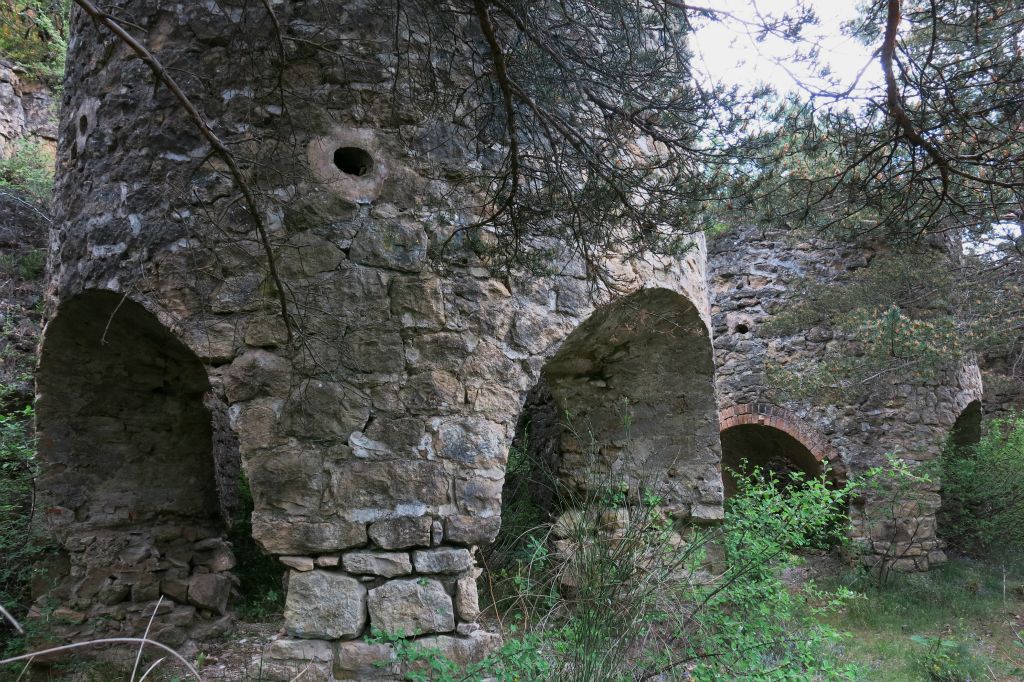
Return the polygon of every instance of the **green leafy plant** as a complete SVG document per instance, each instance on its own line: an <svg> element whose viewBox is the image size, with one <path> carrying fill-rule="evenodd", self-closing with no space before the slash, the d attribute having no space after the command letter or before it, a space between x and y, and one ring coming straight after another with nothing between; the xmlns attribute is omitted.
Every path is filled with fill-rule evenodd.
<svg viewBox="0 0 1024 682"><path fill-rule="evenodd" d="M918 663L921 670L934 682L966 682L985 679L985 669L981 662L965 644L956 640L918 635L913 635L910 639L921 646L923 650L918 657Z"/></svg>
<svg viewBox="0 0 1024 682"><path fill-rule="evenodd" d="M32 521L34 490L33 484L36 473L36 452L32 424L33 412L31 407L25 407L22 411L0 415L0 558L0 602L17 617L23 615L31 601L31 584L36 575L38 564L47 547L45 541L33 530ZM16 650L20 645L20 641L0 639L0 653ZM0 638L10 635L12 631L5 626L0 629Z"/></svg>
<svg viewBox="0 0 1024 682"><path fill-rule="evenodd" d="M941 529L948 541L961 551L999 558L1019 556L1024 547L1024 535L1020 532L1024 524L1024 479L1020 476L1024 468L1024 417L1013 415L1006 418L988 421L980 442L973 446L954 447L952 443L946 448L940 460L943 489L943 504L940 515Z"/></svg>
<svg viewBox="0 0 1024 682"><path fill-rule="evenodd" d="M40 204L49 204L53 188L54 168L55 162L53 152L41 141L28 138L22 138L16 142L14 150L9 158L0 160L0 190L6 188L16 190L30 197Z"/></svg>
<svg viewBox="0 0 1024 682"><path fill-rule="evenodd" d="M64 72L67 43L67 37L70 0L10 0L0 5L0 53L22 68L30 78L43 80L57 86Z"/></svg>

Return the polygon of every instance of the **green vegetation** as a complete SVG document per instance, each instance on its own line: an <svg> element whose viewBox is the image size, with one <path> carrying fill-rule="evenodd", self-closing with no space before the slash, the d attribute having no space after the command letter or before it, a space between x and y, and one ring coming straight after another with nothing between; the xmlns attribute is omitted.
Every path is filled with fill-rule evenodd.
<svg viewBox="0 0 1024 682"><path fill-rule="evenodd" d="M1021 556L1024 546L1024 479L1024 417L1013 416L1008 418L989 421L980 442L973 446L947 447L940 461L943 486L943 505L940 523L946 537L959 551L992 559L1012 560Z"/></svg>
<svg viewBox="0 0 1024 682"><path fill-rule="evenodd" d="M844 610L828 616L826 621L851 634L844 642L844 659L860 664L862 675L857 679L893 682L966 682L970 680L1017 680L1024 676L1024 646L1019 639L1024 626L1019 619L1024 607L1018 588L1023 575L1020 565L1010 574L982 562L954 558L947 564L924 573L895 575L887 586L880 588L857 573L845 573L833 578L831 582L858 587L863 597L850 602Z"/></svg>
<svg viewBox="0 0 1024 682"><path fill-rule="evenodd" d="M660 499L648 493L628 508L622 488L611 485L583 498L561 490L561 501L573 505L555 521L524 530L520 524L508 528L486 557L492 613L504 625L505 645L478 665L463 670L435 650L377 632L372 640L394 643L400 660L410 665L408 680L442 682L476 679L614 681L654 678L661 679L728 680L855 679L856 667L839 659L840 631L821 620L853 596L847 589L823 590L811 584L793 589L781 580L779 572L800 562L795 552L813 544L841 521L841 503L849 491L832 489L822 480L796 480L784 487L771 478L754 476L740 479L740 492L729 501L724 527L710 531L677 528L659 509ZM528 500L524 520L536 515Z"/></svg>
<svg viewBox="0 0 1024 682"><path fill-rule="evenodd" d="M54 153L41 141L23 138L16 143L14 152L8 159L0 159L0 191L11 189L19 192L41 205L48 205L52 196L54 171Z"/></svg>
<svg viewBox="0 0 1024 682"><path fill-rule="evenodd" d="M33 412L29 406L21 411L0 415L0 558L0 602L17 618L23 617L31 601L32 583L37 576L37 565L47 547L32 527L32 515L34 500L34 479L36 472L36 450L32 427ZM0 654L16 649L20 644L16 638L6 639L14 633L5 623L0 629Z"/></svg>
<svg viewBox="0 0 1024 682"><path fill-rule="evenodd" d="M53 85L59 85L64 72L70 0L8 0L0 4L0 54L23 69L30 79L43 80Z"/></svg>

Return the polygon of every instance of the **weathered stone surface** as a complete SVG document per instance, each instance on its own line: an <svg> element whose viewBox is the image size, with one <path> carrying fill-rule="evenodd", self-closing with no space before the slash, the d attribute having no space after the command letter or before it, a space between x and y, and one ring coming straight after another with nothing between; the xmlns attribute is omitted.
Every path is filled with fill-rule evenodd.
<svg viewBox="0 0 1024 682"><path fill-rule="evenodd" d="M190 580L188 590L188 602L197 607L210 610L220 614L225 614L232 584L230 577L222 574L211 574L196 574Z"/></svg>
<svg viewBox="0 0 1024 682"><path fill-rule="evenodd" d="M499 516L483 517L464 515L454 515L448 517L446 521L446 530L445 537L448 542L466 545L477 545L492 542L496 538L500 528L501 520Z"/></svg>
<svg viewBox="0 0 1024 682"><path fill-rule="evenodd" d="M388 644L370 644L360 641L344 641L335 644L333 675L340 682L344 681L361 682L365 680L391 676L397 678L401 672L394 652Z"/></svg>
<svg viewBox="0 0 1024 682"><path fill-rule="evenodd" d="M426 547L430 545L430 534L432 522L431 517L423 516L419 517L407 517L383 519L370 524L368 531L370 539L383 549L404 549L414 547Z"/></svg>
<svg viewBox="0 0 1024 682"><path fill-rule="evenodd" d="M300 519L294 519L284 516L270 516L254 512L252 517L253 535L265 551L272 554L314 553L337 551L364 544L367 539L366 523L340 521L315 523Z"/></svg>
<svg viewBox="0 0 1024 682"><path fill-rule="evenodd" d="M438 581L426 578L392 580L369 591L368 601L371 626L388 633L409 635L448 632L454 630L455 624L452 600Z"/></svg>
<svg viewBox="0 0 1024 682"><path fill-rule="evenodd" d="M373 575L385 577L393 577L412 573L413 567L408 554L404 552L383 552L361 551L347 553L342 558L342 565L347 572L356 574Z"/></svg>
<svg viewBox="0 0 1024 682"><path fill-rule="evenodd" d="M259 670L264 679L282 682L290 682L296 678L322 682L327 682L330 678L334 654L332 642L310 639L293 639L281 638L272 641L258 660L253 661L252 669Z"/></svg>
<svg viewBox="0 0 1024 682"><path fill-rule="evenodd" d="M449 659L461 667L465 667L481 660L501 646L501 639L499 635L480 630L476 630L466 637L443 635L427 637L418 640L418 644L426 648L436 648Z"/></svg>
<svg viewBox="0 0 1024 682"><path fill-rule="evenodd" d="M292 434L309 438L325 438L340 437L344 442L353 431L363 430L369 416L369 397L354 387L343 383L306 380L290 396L283 415L285 427Z"/></svg>
<svg viewBox="0 0 1024 682"><path fill-rule="evenodd" d="M413 563L418 573L437 573L454 574L463 572L471 568L473 564L472 557L467 549L459 548L440 547L438 548L417 550L413 551Z"/></svg>
<svg viewBox="0 0 1024 682"><path fill-rule="evenodd" d="M461 621L475 622L480 614L479 602L476 575L467 575L462 577L457 581L454 602L456 614Z"/></svg>
<svg viewBox="0 0 1024 682"><path fill-rule="evenodd" d="M283 556L278 557L279 561L286 566L297 571L304 572L313 570L315 564L314 559L310 557L292 556Z"/></svg>
<svg viewBox="0 0 1024 682"><path fill-rule="evenodd" d="M375 229L364 229L353 239L350 255L352 261L360 264L408 272L418 272L423 268L427 249L427 237L422 227L414 223L401 220L378 225Z"/></svg>
<svg viewBox="0 0 1024 682"><path fill-rule="evenodd" d="M350 639L361 634L367 619L367 590L361 583L350 576L322 570L290 573L284 614L286 631L293 636L311 639Z"/></svg>

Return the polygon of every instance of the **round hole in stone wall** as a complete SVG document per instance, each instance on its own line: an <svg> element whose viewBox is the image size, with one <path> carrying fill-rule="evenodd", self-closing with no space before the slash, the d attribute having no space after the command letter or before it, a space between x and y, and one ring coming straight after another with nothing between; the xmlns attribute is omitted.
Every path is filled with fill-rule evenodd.
<svg viewBox="0 0 1024 682"><path fill-rule="evenodd" d="M336 149L333 156L334 165L342 172L349 175L358 176L364 176L368 175L373 171L374 163L373 158L366 150L356 147L347 146Z"/></svg>
<svg viewBox="0 0 1024 682"><path fill-rule="evenodd" d="M88 126L88 120L87 116L83 114L79 116L78 122L78 126L80 134L86 133Z"/></svg>
<svg viewBox="0 0 1024 682"><path fill-rule="evenodd" d="M749 326L743 323L740 323L735 326L735 332L739 334L745 334L749 332Z"/></svg>

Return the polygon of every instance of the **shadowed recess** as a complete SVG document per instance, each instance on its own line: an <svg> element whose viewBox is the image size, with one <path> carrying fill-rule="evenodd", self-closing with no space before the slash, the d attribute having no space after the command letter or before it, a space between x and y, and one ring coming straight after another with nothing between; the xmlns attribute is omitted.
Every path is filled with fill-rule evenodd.
<svg viewBox="0 0 1024 682"><path fill-rule="evenodd" d="M976 400L968 404L956 420L951 430L950 438L954 447L958 449L972 447L980 442L982 434L982 405L980 401Z"/></svg>
<svg viewBox="0 0 1024 682"><path fill-rule="evenodd" d="M75 522L102 527L123 527L155 523L216 521L219 513L212 447L211 416L202 399L209 386L204 367L193 353L141 306L111 291L89 291L64 302L46 329L37 376L37 414L42 470L40 489L74 514Z"/></svg>
<svg viewBox="0 0 1024 682"><path fill-rule="evenodd" d="M736 481L731 472L736 471L742 474L749 474L758 469L770 471L784 484L790 480L793 472L802 472L807 477L821 476L823 469L810 450L794 437L783 431L767 425L741 424L724 430L721 434L722 452L722 474L726 497L736 493ZM742 466L745 459L747 466Z"/></svg>

